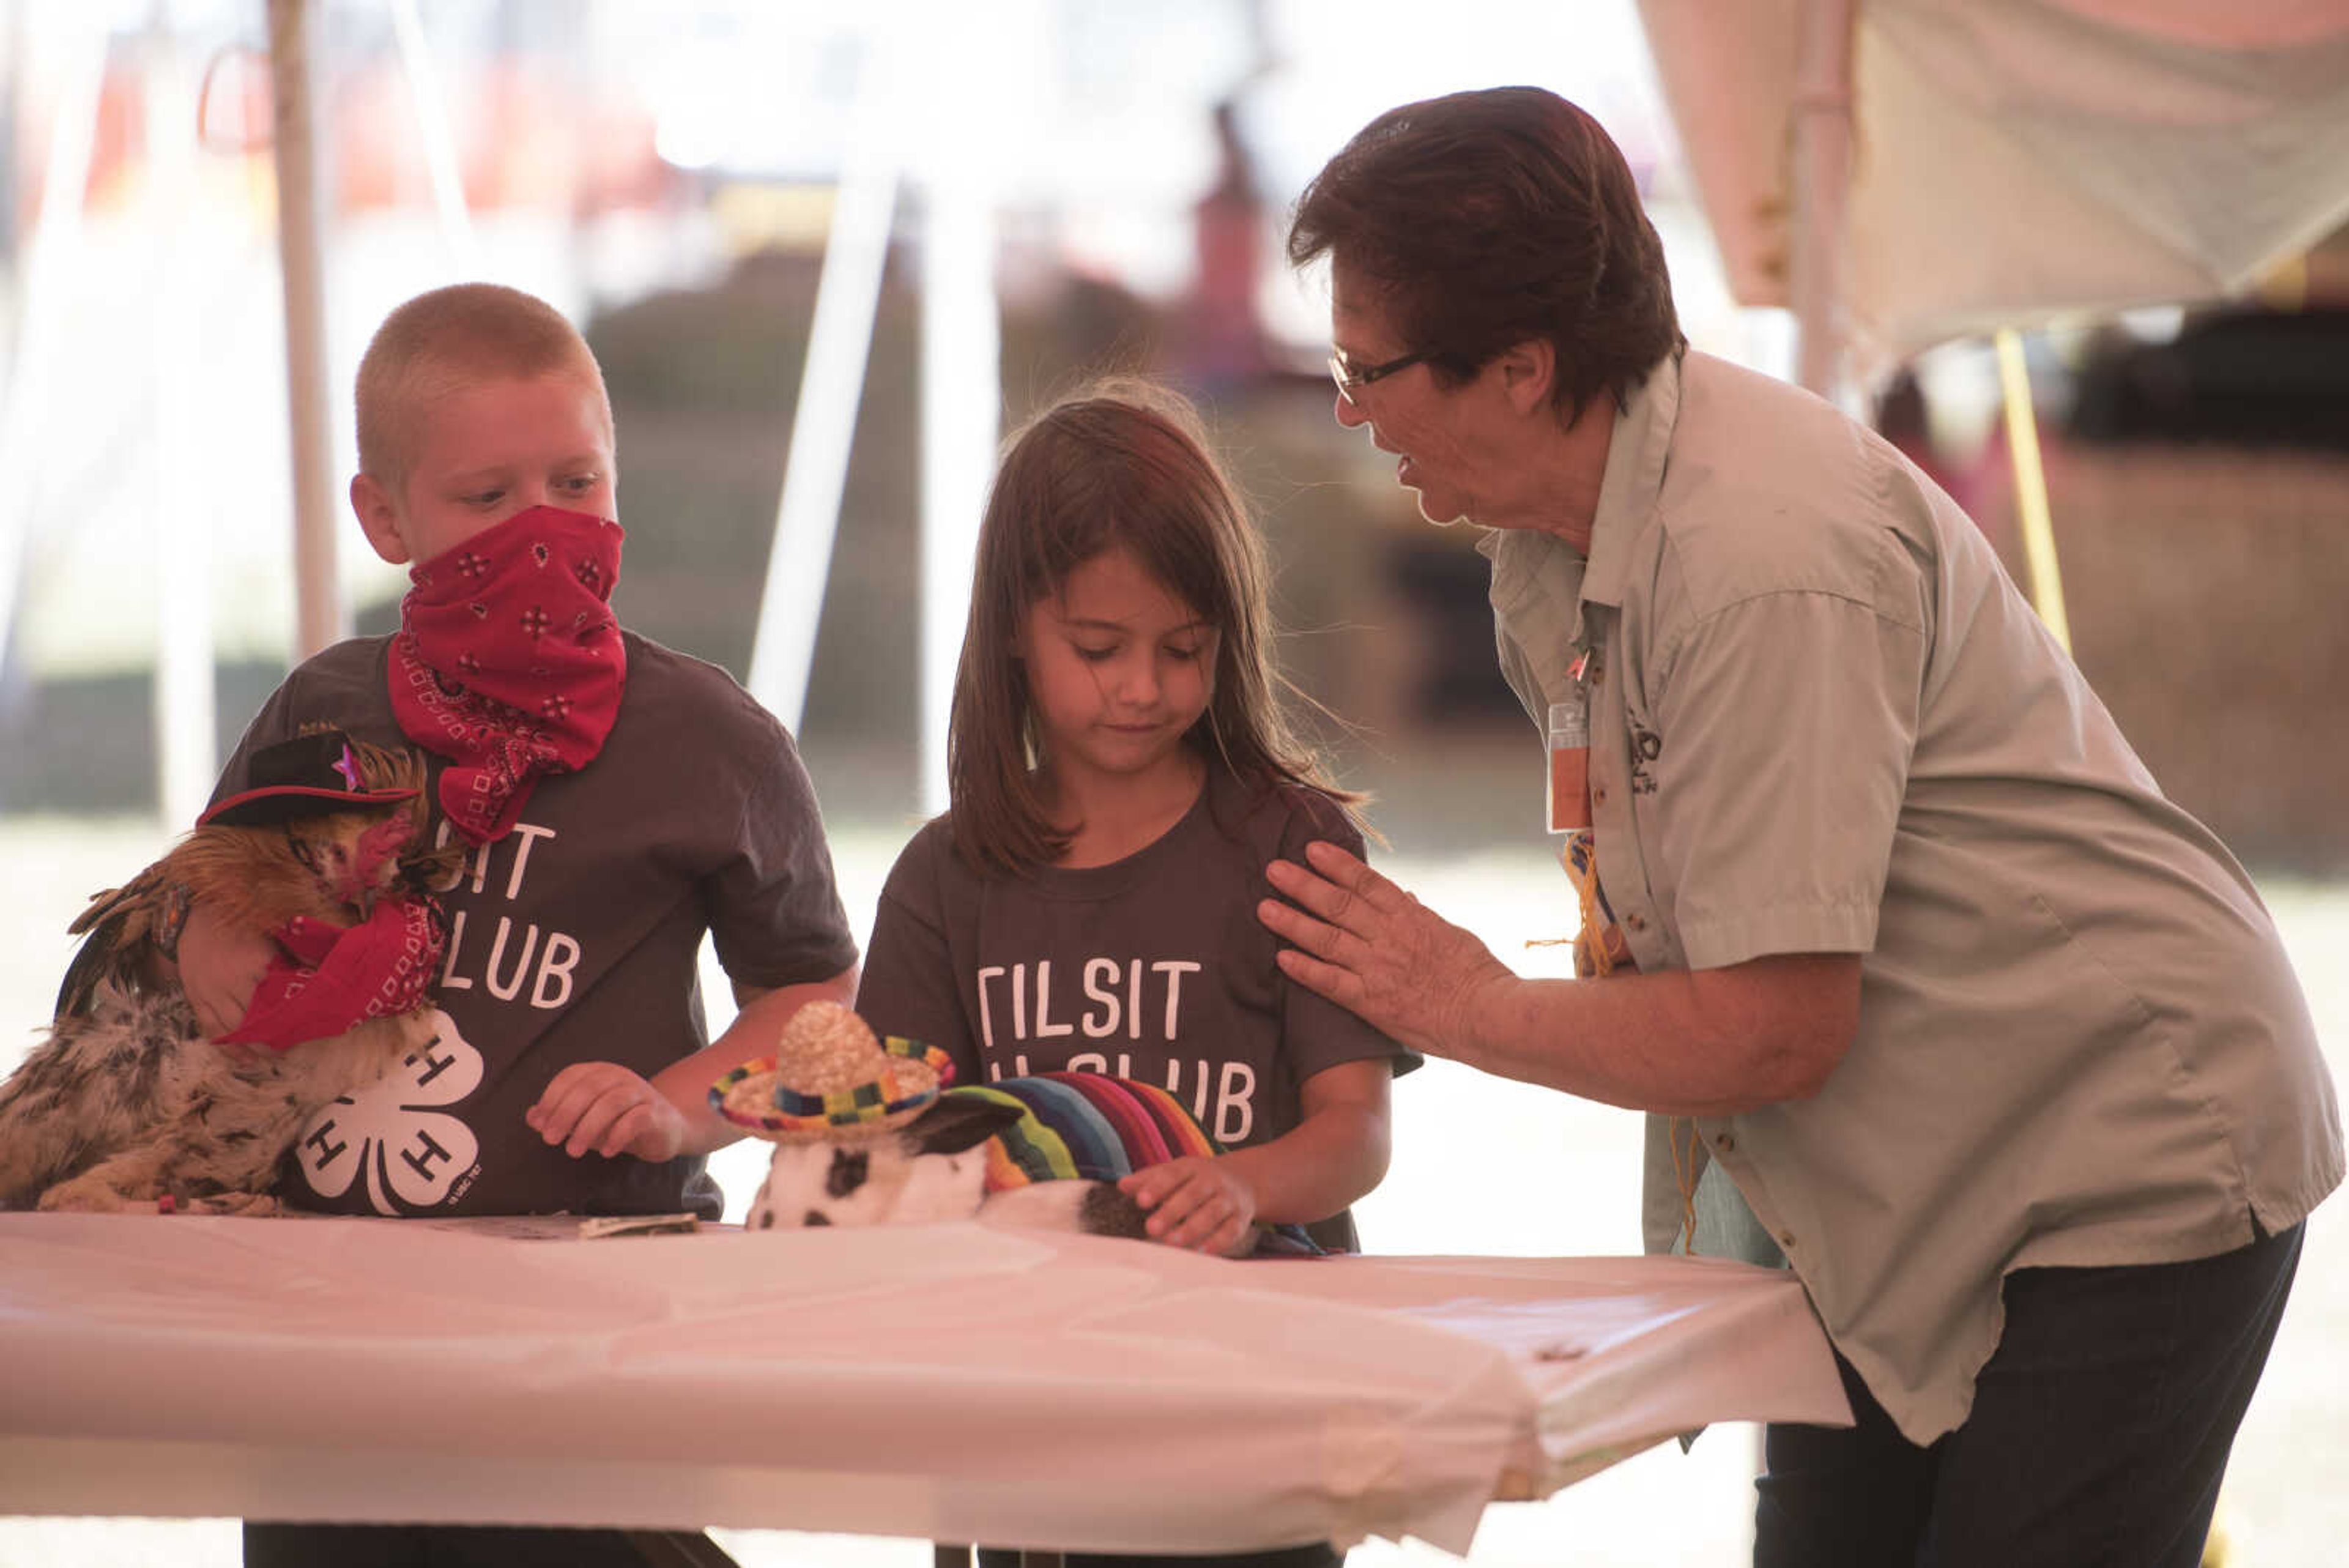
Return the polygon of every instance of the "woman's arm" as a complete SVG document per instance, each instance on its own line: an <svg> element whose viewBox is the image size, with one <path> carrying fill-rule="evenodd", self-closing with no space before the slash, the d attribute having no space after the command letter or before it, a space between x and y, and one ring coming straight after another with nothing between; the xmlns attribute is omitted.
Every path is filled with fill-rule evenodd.
<svg viewBox="0 0 2349 1568"><path fill-rule="evenodd" d="M1628 975L1601 981L1522 979L1506 969L1471 934L1435 915L1398 887L1340 848L1317 842L1308 851L1309 868L1281 860L1268 869L1272 885L1293 904L1266 899L1257 912L1267 926L1294 946L1278 956L1287 976L1354 1012L1400 1042L1497 1074L1627 1107L1678 1115L1726 1115L1817 1093L1850 1045L1857 1021L1860 961L1855 953L1775 954L1718 969Z"/></svg>

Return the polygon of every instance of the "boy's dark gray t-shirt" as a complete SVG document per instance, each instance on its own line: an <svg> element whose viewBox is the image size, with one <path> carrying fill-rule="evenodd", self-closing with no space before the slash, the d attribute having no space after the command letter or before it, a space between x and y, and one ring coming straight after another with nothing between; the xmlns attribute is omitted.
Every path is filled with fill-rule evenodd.
<svg viewBox="0 0 2349 1568"><path fill-rule="evenodd" d="M1366 1058L1392 1059L1399 1073L1420 1059L1344 1009L1287 980L1274 961L1279 943L1256 916L1270 859L1303 860L1304 845L1319 837L1361 855L1361 836L1326 798L1296 787L1252 788L1216 768L1189 813L1150 846L1112 865L1087 868L1034 867L1024 876L978 876L955 851L951 816L933 820L902 852L879 898L857 1008L876 1031L936 1044L953 1057L958 1084L1060 1070L1102 1072L1165 1087L1227 1148L1266 1142L1298 1125L1301 1082L1327 1067Z"/></svg>
<svg viewBox="0 0 2349 1568"><path fill-rule="evenodd" d="M657 1164L550 1149L522 1118L556 1073L575 1061L615 1061L647 1078L709 1043L697 972L705 929L733 982L765 989L832 978L856 961L812 790L789 734L723 670L626 633L627 685L603 751L580 773L541 777L511 833L471 855L454 884L439 890L450 927L436 998L450 1026L425 1060L320 1115L296 1146L279 1185L295 1205L357 1214L646 1213L692 1210L714 1220L723 1209L699 1157ZM323 721L379 745L407 745L388 706L386 638L347 640L305 662L271 696L222 774L215 799L243 786L251 752Z"/></svg>

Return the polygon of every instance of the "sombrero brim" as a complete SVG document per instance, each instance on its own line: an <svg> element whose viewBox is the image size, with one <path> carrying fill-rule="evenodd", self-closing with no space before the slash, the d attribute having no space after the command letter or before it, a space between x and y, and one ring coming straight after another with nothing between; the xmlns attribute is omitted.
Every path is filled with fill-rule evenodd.
<svg viewBox="0 0 2349 1568"><path fill-rule="evenodd" d="M709 1093L712 1107L728 1120L770 1140L781 1142L844 1141L876 1136L917 1116L937 1099L943 1083L952 1075L951 1060L944 1051L897 1036L886 1039L874 1076L853 1085L820 1094L807 1094L782 1084L773 1058L744 1063L717 1082Z"/></svg>

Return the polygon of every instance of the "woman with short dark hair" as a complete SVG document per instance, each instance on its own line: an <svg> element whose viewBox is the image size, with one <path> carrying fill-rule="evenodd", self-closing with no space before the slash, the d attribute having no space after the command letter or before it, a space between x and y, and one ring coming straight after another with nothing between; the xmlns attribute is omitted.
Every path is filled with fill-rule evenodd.
<svg viewBox="0 0 2349 1568"><path fill-rule="evenodd" d="M1661 248L1621 155L1588 115L1543 90L1516 87L1412 104L1374 119L1325 167L1299 203L1289 254L1330 261L1337 418L1390 452L1429 519L1484 526L1502 670L1537 725L1588 737L1555 802L1585 915L1575 981L1526 981L1355 858L1323 844L1269 869L1285 972L1422 1051L1650 1114L1648 1245L1785 1262L1799 1273L1838 1356L1856 1426L1770 1428L1757 1515L1757 1564L2195 1564L2227 1454L2283 1311L2307 1216L2344 1171L2335 1097L2298 983L2248 876L2205 828L2167 800L1961 509L1891 446L1809 394L1684 348Z"/></svg>
<svg viewBox="0 0 2349 1568"><path fill-rule="evenodd" d="M1659 240L1623 157L1598 123L1574 104L1537 88L1507 88L1393 109L1371 122L1309 184L1298 205L1287 250L1296 266L1340 252L1362 280L1379 289L1396 330L1444 385L1460 385L1504 348L1533 337L1550 340L1565 368L1552 392L1557 407L1571 415L1602 391L1620 403L1664 357L1684 347Z"/></svg>

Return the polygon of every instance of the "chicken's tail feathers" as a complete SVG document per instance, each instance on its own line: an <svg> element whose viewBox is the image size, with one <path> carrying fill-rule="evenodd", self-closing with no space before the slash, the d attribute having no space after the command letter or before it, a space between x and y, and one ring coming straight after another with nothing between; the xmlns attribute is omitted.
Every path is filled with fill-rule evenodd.
<svg viewBox="0 0 2349 1568"><path fill-rule="evenodd" d="M151 867L122 888L101 890L68 925L67 933L81 938L59 987L55 1017L86 1017L98 985L109 981L125 987L134 987L157 933L156 923L160 919L176 926L186 915L186 890L169 884L159 867Z"/></svg>
<svg viewBox="0 0 2349 1568"><path fill-rule="evenodd" d="M92 896L87 906L67 926L67 934L77 936L84 935L109 915L119 910L132 889L128 887L105 889Z"/></svg>
<svg viewBox="0 0 2349 1568"><path fill-rule="evenodd" d="M138 968L137 950L144 946L145 930L131 934L134 926L140 924L130 910L119 909L89 928L68 964L57 998L54 1016L60 1018L88 1016L98 989L108 982L125 987L133 982ZM84 929L78 921L74 929Z"/></svg>

